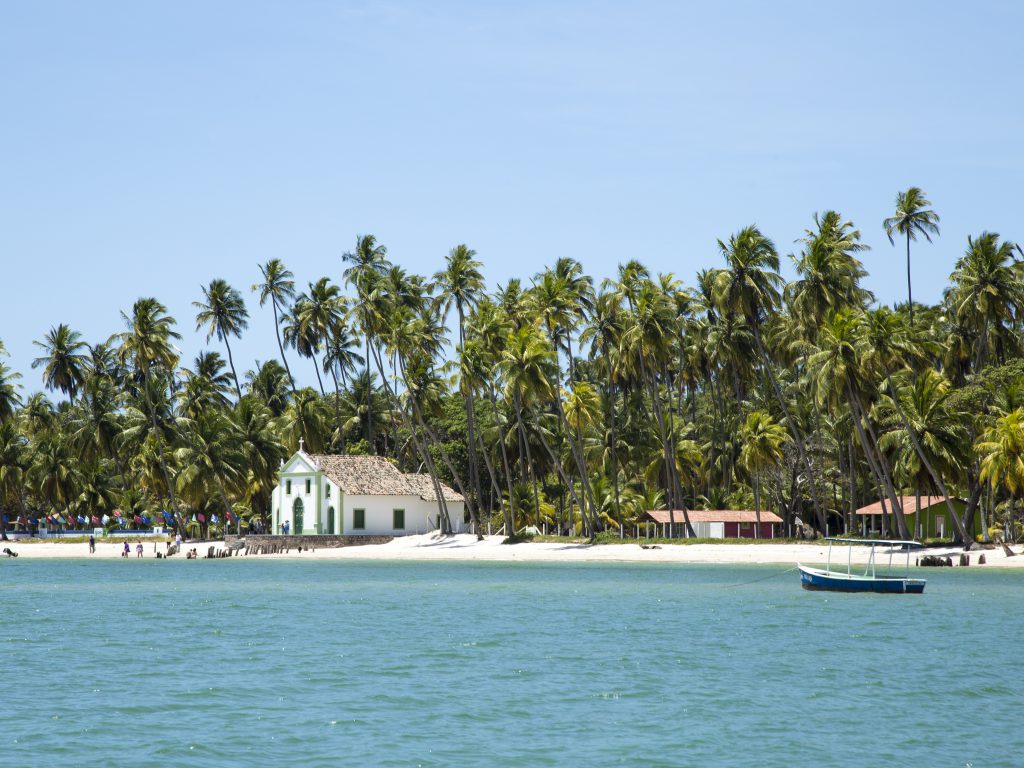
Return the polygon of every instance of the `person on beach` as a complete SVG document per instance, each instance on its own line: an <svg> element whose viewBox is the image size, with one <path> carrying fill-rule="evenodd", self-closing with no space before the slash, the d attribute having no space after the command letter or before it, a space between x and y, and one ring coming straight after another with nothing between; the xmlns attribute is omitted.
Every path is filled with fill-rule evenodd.
<svg viewBox="0 0 1024 768"><path fill-rule="evenodd" d="M177 532L175 539L175 551L180 553L182 545L182 538L180 532Z"/></svg>
<svg viewBox="0 0 1024 768"><path fill-rule="evenodd" d="M90 535L88 545L89 543L89 550L90 554L95 554L95 539L93 535Z"/></svg>
<svg viewBox="0 0 1024 768"><path fill-rule="evenodd" d="M130 546L128 541L125 541L122 553L122 558L129 558L130 550Z"/></svg>
<svg viewBox="0 0 1024 768"><path fill-rule="evenodd" d="M140 540L136 545L136 552L137 558L143 558L143 545Z"/></svg>

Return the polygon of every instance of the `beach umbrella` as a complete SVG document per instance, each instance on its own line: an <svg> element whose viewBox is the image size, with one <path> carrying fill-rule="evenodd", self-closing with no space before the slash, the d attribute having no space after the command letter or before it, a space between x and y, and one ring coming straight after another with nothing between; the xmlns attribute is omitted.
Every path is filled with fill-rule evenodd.
<svg viewBox="0 0 1024 768"><path fill-rule="evenodd" d="M102 517L102 525L107 525L111 518L107 515L105 513Z"/></svg>
<svg viewBox="0 0 1024 768"><path fill-rule="evenodd" d="M212 514L211 517L211 523L215 524L219 522L219 520L216 514Z"/></svg>
<svg viewBox="0 0 1024 768"><path fill-rule="evenodd" d="M206 519L205 514L201 513L199 513L197 517L200 523L205 523Z"/></svg>
<svg viewBox="0 0 1024 768"><path fill-rule="evenodd" d="M97 516L93 515L91 519L91 523L95 526L96 525L100 525L101 523L101 519Z"/></svg>

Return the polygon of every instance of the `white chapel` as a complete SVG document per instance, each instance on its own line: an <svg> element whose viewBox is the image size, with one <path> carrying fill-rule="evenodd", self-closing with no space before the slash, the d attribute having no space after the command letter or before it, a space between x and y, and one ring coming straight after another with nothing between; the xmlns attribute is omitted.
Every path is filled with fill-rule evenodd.
<svg viewBox="0 0 1024 768"><path fill-rule="evenodd" d="M379 456L366 456L307 454L301 449L284 463L278 474L278 483L272 495L272 525L275 534L402 535L424 533L437 529L440 513L434 486L429 475L404 473L388 460ZM446 485L441 484L453 532L464 532L464 497Z"/></svg>

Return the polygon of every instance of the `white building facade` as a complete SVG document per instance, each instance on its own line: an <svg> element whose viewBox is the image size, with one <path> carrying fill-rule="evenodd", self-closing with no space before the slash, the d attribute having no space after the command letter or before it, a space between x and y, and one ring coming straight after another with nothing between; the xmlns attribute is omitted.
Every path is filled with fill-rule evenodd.
<svg viewBox="0 0 1024 768"><path fill-rule="evenodd" d="M306 453L300 450L284 463L278 474L278 482L272 495L272 521L274 534L315 535L386 535L395 536L425 533L439 528L440 511L434 486L429 475L404 473L382 456L332 456ZM464 519L464 497L441 483L448 514L454 533L466 530Z"/></svg>

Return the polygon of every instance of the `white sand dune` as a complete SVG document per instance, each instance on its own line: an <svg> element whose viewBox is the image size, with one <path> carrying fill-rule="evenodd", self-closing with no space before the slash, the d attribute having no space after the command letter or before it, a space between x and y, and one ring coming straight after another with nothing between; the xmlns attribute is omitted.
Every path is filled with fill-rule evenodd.
<svg viewBox="0 0 1024 768"><path fill-rule="evenodd" d="M777 564L786 565L824 563L828 546L820 542L801 544L786 543L661 545L646 549L637 544L527 543L502 545L503 536L491 536L479 541L470 533L440 538L436 533L397 538L386 544L357 546L299 551L293 547L287 554L261 555L259 559L419 560L535 562L626 562L730 564ZM111 542L99 540L94 555L89 555L86 543L36 542L8 542L3 545L25 558L109 558L121 556L123 541ZM987 561L985 567L1024 567L1024 556L1008 558L1000 549L977 550L970 553L971 566L977 566L980 554L984 553ZM188 542L186 548L196 548L200 557L204 557L210 546L223 547L220 542ZM156 551L165 552L165 544L143 541L144 558L153 558ZM866 563L869 552L868 547L854 547L853 563ZM846 562L846 548L837 548L833 551L834 563ZM897 552L893 557L893 564L905 562L905 555ZM135 544L132 540L130 559L136 559ZM879 562L887 561L889 557L878 555ZM1022 548L1018 545L1013 550L1020 555Z"/></svg>

